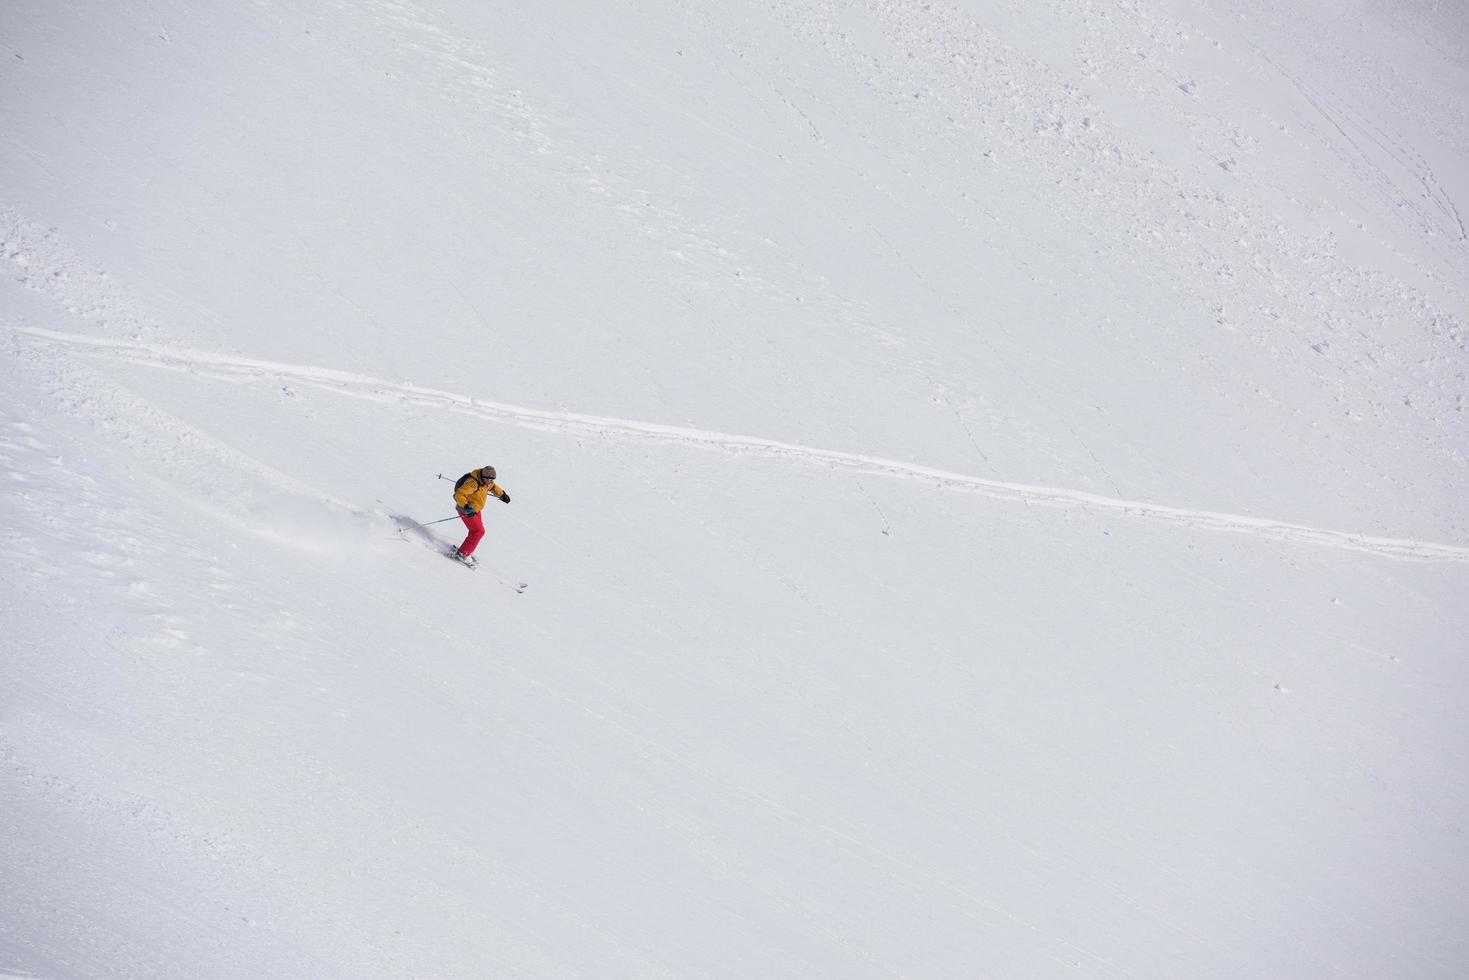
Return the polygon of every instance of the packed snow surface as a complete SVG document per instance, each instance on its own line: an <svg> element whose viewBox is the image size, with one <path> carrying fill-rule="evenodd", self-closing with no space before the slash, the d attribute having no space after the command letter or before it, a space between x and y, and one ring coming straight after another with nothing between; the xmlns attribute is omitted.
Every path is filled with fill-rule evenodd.
<svg viewBox="0 0 1469 980"><path fill-rule="evenodd" d="M9 0L0 19L0 976L41 980L255 978L1465 977L1469 961L1469 13L1430 0L888 0L743 3L414 0L100 3ZM492 463L514 503L489 502L479 572L435 555L462 536L446 479Z"/></svg>

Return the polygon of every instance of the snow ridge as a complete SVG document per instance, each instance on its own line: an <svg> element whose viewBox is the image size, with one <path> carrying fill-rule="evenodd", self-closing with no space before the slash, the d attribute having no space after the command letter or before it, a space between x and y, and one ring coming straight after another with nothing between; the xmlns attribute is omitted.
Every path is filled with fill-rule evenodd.
<svg viewBox="0 0 1469 980"><path fill-rule="evenodd" d="M1278 540L1359 552L1400 560L1469 562L1469 546L1378 536L1302 525L1265 518L1178 507L1072 490L987 479L895 460L735 434L562 411L548 411L484 400L446 391L386 380L334 369L282 363L217 353L72 334L30 327L11 327L14 333L32 341L79 350L135 364L193 373L238 383L287 380L352 397L448 409L522 427L578 435L608 436L677 444L700 450L791 460L872 475L920 481L945 490L976 493L995 499L1050 506L1095 508L1198 529L1241 532Z"/></svg>

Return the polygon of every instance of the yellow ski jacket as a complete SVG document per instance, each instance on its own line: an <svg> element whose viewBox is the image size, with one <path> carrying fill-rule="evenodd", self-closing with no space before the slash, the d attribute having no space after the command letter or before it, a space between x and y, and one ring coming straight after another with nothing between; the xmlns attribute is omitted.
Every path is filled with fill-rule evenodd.
<svg viewBox="0 0 1469 980"><path fill-rule="evenodd" d="M477 471L471 471L460 478L455 484L454 499L457 507L471 509L477 512L483 511L488 496L492 495L503 500L508 500L508 494L493 480L488 481L482 480Z"/></svg>

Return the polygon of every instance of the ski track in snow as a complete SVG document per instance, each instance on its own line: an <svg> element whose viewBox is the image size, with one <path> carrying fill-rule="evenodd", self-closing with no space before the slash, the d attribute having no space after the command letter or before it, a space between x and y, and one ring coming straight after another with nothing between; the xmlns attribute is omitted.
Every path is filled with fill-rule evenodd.
<svg viewBox="0 0 1469 980"><path fill-rule="evenodd" d="M527 428L578 435L609 436L677 444L701 450L820 464L861 474L920 481L945 490L976 493L995 499L1050 506L1094 508L1198 529L1243 532L1267 538L1359 552L1401 560L1469 561L1469 547L1407 539L1387 538L1226 513L1182 508L1063 489L991 480L900 461L719 432L567 412L552 412L488 401L407 383L397 383L339 370L281 363L216 353L71 334L31 327L12 327L13 332L31 340L152 367L188 372L238 383L287 380L353 397L449 409Z"/></svg>

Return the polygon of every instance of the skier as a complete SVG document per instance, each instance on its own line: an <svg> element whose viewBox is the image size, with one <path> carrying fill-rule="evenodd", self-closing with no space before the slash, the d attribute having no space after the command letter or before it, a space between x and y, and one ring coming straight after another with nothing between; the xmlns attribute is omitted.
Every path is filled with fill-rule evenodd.
<svg viewBox="0 0 1469 980"><path fill-rule="evenodd" d="M464 542L450 553L452 558L473 566L477 561L471 556L485 533L481 513L488 497L492 495L508 504L511 497L496 482L496 469L492 466L485 466L462 475L454 485L454 498L457 511L468 529L468 534Z"/></svg>

